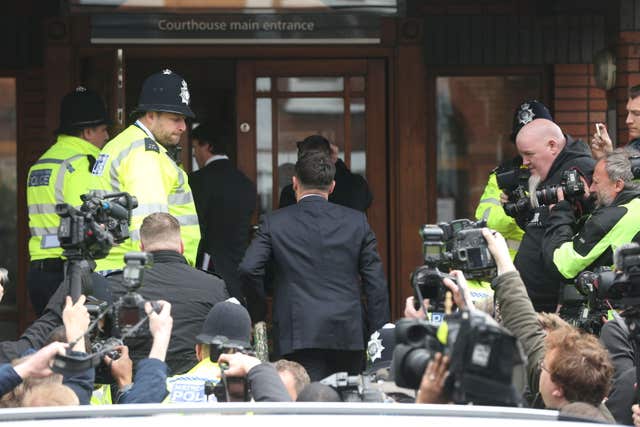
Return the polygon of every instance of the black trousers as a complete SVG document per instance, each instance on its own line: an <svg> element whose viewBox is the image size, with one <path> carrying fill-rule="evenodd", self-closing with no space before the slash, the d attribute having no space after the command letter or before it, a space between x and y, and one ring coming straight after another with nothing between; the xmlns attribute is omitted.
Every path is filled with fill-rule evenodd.
<svg viewBox="0 0 640 427"><path fill-rule="evenodd" d="M35 312L38 317L42 314L51 297L56 291L64 278L64 264L62 259L54 258L34 261L30 262L27 278L27 286L31 303Z"/></svg>
<svg viewBox="0 0 640 427"><path fill-rule="evenodd" d="M358 375L363 371L364 361L364 350L359 350L355 351L347 350L313 349L301 349L285 355L282 357L285 359L298 362L305 368L312 382L321 380L337 372L347 372L351 375Z"/></svg>

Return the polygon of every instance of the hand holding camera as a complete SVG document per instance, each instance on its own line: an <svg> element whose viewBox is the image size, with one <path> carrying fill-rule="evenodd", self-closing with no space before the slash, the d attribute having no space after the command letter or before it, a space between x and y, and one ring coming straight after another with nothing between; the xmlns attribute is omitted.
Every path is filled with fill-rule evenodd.
<svg viewBox="0 0 640 427"><path fill-rule="evenodd" d="M485 227L482 231L483 236L487 242L489 251L490 251L496 263L497 269L497 274L500 275L510 271L514 271L516 270L514 265L505 239L499 232L493 231Z"/></svg>
<svg viewBox="0 0 640 427"><path fill-rule="evenodd" d="M237 352L235 353L223 353L219 356L218 361L219 365L226 364L225 375L232 377L245 377L252 368L262 363L258 358L241 352Z"/></svg>
<svg viewBox="0 0 640 427"><path fill-rule="evenodd" d="M446 400L444 391L445 385L445 381L449 373L448 369L449 365L449 356L443 356L439 351L428 364L424 372L416 398L416 403L445 404L450 403Z"/></svg>
<svg viewBox="0 0 640 427"><path fill-rule="evenodd" d="M133 382L133 363L129 356L128 346L122 345L116 347L113 352L110 352L104 356L103 361L109 367L111 375L116 382L119 388L120 389Z"/></svg>

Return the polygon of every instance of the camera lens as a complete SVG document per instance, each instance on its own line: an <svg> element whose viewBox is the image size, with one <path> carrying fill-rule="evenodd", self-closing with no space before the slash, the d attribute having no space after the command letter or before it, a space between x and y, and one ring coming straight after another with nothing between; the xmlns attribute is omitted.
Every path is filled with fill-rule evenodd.
<svg viewBox="0 0 640 427"><path fill-rule="evenodd" d="M403 371L403 376L409 384L409 387L415 389L419 388L421 380L428 362L432 359L434 354L431 350L422 348L416 348L408 353L404 360Z"/></svg>

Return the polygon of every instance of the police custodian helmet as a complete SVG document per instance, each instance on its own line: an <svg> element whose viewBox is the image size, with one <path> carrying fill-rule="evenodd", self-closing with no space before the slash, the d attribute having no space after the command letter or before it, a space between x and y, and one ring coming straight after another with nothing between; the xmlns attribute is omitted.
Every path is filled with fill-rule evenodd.
<svg viewBox="0 0 640 427"><path fill-rule="evenodd" d="M64 96L61 103L60 112L60 119L59 126L56 133L72 133L77 130L98 126L104 124L110 124L110 122L104 103L98 94L79 85L75 90Z"/></svg>
<svg viewBox="0 0 640 427"><path fill-rule="evenodd" d="M515 143L517 135L522 128L527 124L536 119L540 119L541 118L553 121L552 115L544 104L536 100L526 100L516 110L514 114L511 137L511 141Z"/></svg>
<svg viewBox="0 0 640 427"><path fill-rule="evenodd" d="M133 113L139 113L151 111L176 113L183 115L189 118L195 118L195 115L189 106L190 100L190 96L186 81L179 75L167 69L148 77L143 84L139 99L138 106L134 109Z"/></svg>

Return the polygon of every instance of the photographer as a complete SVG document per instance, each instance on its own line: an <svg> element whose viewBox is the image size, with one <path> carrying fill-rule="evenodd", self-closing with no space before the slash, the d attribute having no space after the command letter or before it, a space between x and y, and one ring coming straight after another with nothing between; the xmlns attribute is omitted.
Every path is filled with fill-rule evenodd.
<svg viewBox="0 0 640 427"><path fill-rule="evenodd" d="M516 145L526 167L530 170L529 193L535 196L536 190L551 185L561 185L563 173L569 170L575 170L589 182L593 171L594 163L588 148L582 141L575 141L564 135L559 127L552 121L545 119L534 120L523 126L516 136ZM552 312L556 310L558 295L558 285L563 277L555 269L541 268L544 264L543 253L543 239L545 230L548 226L548 206L543 205L534 208L530 213L530 221L526 224L525 231L518 253L515 258L515 264L521 274L534 307L536 311Z"/></svg>
<svg viewBox="0 0 640 427"><path fill-rule="evenodd" d="M581 333L573 328L561 327L545 336L545 332L539 324L533 306L527 295L523 282L510 257L504 238L498 233L493 234L486 228L483 233L497 266L498 275L492 284L495 290L497 301L501 308L503 325L518 337L528 358L528 369L529 386L533 395L532 406L540 406L540 396L546 408L559 409L569 403L578 401L585 402L598 407L609 420L613 421L613 417L602 402L608 393L613 370L608 354L593 336Z"/></svg>
<svg viewBox="0 0 640 427"><path fill-rule="evenodd" d="M591 270L599 266L611 266L613 262L613 250L621 245L633 241L640 241L640 184L634 181L630 157L640 153L634 150L621 148L615 150L599 160L595 167L592 183L589 190L595 197L596 208L576 234L574 230L576 219L572 205L565 200L562 189L558 189L558 203L550 210L549 225L545 231L543 246L546 264L558 270L565 279L574 279L582 270Z"/></svg>

